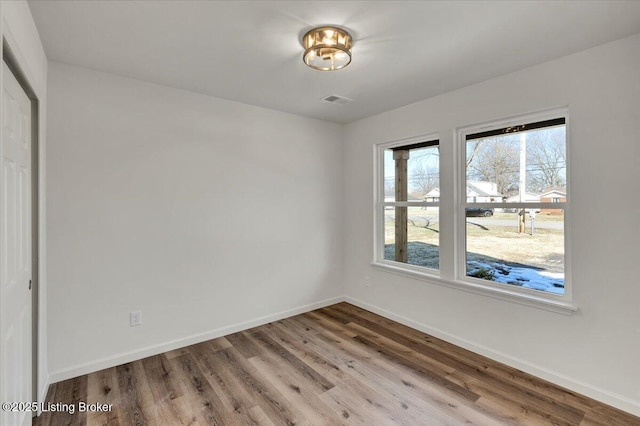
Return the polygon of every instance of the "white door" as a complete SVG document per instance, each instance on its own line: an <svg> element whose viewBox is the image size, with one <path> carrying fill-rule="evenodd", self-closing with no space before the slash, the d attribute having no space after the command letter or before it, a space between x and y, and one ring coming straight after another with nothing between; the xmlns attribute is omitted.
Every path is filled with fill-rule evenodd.
<svg viewBox="0 0 640 426"><path fill-rule="evenodd" d="M0 144L1 167L0 174L0 349L0 402L27 402L32 400L32 335L31 270L31 102L3 60L3 74L2 79L3 101L1 107L2 137ZM1 410L0 425L22 425L31 424L31 413L22 411L8 412Z"/></svg>

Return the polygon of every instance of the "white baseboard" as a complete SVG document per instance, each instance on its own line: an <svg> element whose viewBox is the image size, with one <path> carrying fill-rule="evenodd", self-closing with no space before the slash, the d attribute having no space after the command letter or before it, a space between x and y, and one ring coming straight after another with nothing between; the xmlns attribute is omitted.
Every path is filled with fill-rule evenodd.
<svg viewBox="0 0 640 426"><path fill-rule="evenodd" d="M206 341L286 318L345 301L343 295L265 316L227 326L179 339L101 359L66 369L53 372L49 375L49 383L54 383L137 360Z"/></svg>
<svg viewBox="0 0 640 426"><path fill-rule="evenodd" d="M40 386L38 396L37 402L41 403L40 404L37 413L38 416L42 414L42 405L46 400L46 398L51 381L49 375L47 375L43 384Z"/></svg>
<svg viewBox="0 0 640 426"><path fill-rule="evenodd" d="M379 307L349 296L345 296L344 301L420 331L507 365L599 401L640 417L640 402L599 388L536 365L531 364L474 342L460 338L438 329L426 325Z"/></svg>

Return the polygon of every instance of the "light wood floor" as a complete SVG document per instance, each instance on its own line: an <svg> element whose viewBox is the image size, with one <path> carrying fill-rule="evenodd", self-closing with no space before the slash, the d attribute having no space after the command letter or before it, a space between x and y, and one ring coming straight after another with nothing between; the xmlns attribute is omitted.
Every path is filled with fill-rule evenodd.
<svg viewBox="0 0 640 426"><path fill-rule="evenodd" d="M113 411L104 413L45 413L36 420L38 426L78 424L105 425L233 425L256 424L279 425L332 425L345 424L370 425L397 424L409 425L510 424L597 425L640 425L640 419L486 358L348 304L343 303L185 348L54 384L50 388L47 400L51 402L113 404Z"/></svg>

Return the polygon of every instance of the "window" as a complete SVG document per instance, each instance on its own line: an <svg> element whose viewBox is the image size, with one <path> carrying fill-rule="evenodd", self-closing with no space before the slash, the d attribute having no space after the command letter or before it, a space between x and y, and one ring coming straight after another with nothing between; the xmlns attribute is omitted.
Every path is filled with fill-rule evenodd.
<svg viewBox="0 0 640 426"><path fill-rule="evenodd" d="M546 294L561 298L566 294L565 259L565 213L567 201L567 114L557 112L550 117L525 117L513 122L466 128L459 133L462 148L459 153L463 172L458 189L461 198L459 229L462 240L457 254L460 258L458 276L463 281L512 290L530 294Z"/></svg>
<svg viewBox="0 0 640 426"><path fill-rule="evenodd" d="M399 265L421 271L434 273L439 270L440 255L439 250L439 202L440 196L439 147L438 140L431 138L378 145L377 150L378 169L377 174L376 236L376 262L389 265Z"/></svg>
<svg viewBox="0 0 640 426"><path fill-rule="evenodd" d="M570 265L568 261L569 243L565 229L569 208L567 137L568 116L565 108L455 129L454 142L440 145L440 135L430 135L375 145L374 259L372 265L386 271L418 278L433 283L565 314L578 310L571 300Z"/></svg>

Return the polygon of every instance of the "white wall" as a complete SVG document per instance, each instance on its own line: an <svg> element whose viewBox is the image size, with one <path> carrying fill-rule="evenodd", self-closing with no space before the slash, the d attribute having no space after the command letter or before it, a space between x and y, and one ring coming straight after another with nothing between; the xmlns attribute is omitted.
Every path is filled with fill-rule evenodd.
<svg viewBox="0 0 640 426"><path fill-rule="evenodd" d="M346 127L345 167L345 269L346 293L355 302L466 347L640 415L640 278L638 274L640 201L637 196L640 174L640 34L632 37L452 92L350 124ZM442 193L451 194L453 189L453 159L454 128L532 111L568 105L570 111L570 134L571 234L574 300L580 310L571 317L393 274L372 268L373 144L439 131L441 143ZM442 265L452 271L453 235L453 201L443 194L440 217ZM362 286L364 276L371 276L372 288Z"/></svg>
<svg viewBox="0 0 640 426"><path fill-rule="evenodd" d="M342 294L342 126L52 62L49 69L50 116L48 161L49 275L49 361L54 381L196 342L325 303ZM129 312L142 310L143 326L129 327Z"/></svg>
<svg viewBox="0 0 640 426"><path fill-rule="evenodd" d="M0 25L2 36L10 47L21 70L38 99L39 131L39 203L40 207L39 226L39 301L38 312L39 316L38 331L38 360L37 395L43 402L48 386L47 343L47 285L46 266L47 262L46 239L46 148L47 96L47 71L48 63L33 19L26 1L0 1ZM4 94L0 91L0 105Z"/></svg>

